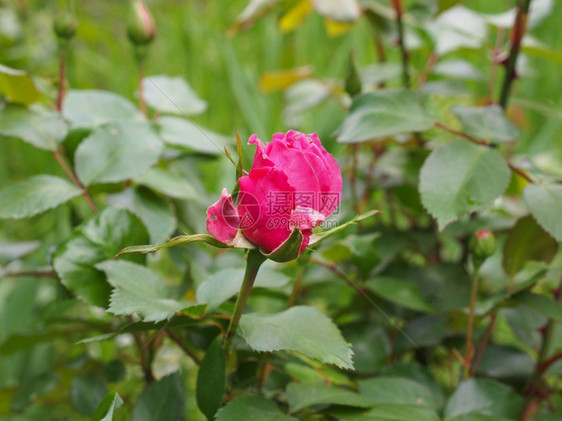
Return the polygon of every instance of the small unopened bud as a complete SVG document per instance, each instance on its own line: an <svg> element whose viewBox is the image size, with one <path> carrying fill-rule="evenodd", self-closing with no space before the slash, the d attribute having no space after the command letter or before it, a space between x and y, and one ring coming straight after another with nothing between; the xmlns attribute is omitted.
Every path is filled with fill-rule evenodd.
<svg viewBox="0 0 562 421"><path fill-rule="evenodd" d="M53 28L56 35L59 41L70 41L74 36L77 30L78 22L75 15L71 11L67 10L61 10L55 16Z"/></svg>
<svg viewBox="0 0 562 421"><path fill-rule="evenodd" d="M472 253L475 266L480 266L486 258L490 257L495 251L496 247L496 242L494 234L488 230L480 230L475 233L472 237L469 244L469 248Z"/></svg>
<svg viewBox="0 0 562 421"><path fill-rule="evenodd" d="M143 0L132 0L131 5L131 10L127 28L127 34L132 43L138 46L149 44L156 36L156 27L148 8Z"/></svg>

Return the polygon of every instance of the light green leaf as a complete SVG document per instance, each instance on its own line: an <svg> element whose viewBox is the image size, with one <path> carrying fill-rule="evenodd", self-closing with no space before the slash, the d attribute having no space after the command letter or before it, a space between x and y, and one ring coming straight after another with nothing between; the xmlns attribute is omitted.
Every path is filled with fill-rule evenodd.
<svg viewBox="0 0 562 421"><path fill-rule="evenodd" d="M562 184L528 184L525 189L523 195L524 199L538 223L559 242L562 242L562 221L560 217L562 214Z"/></svg>
<svg viewBox="0 0 562 421"><path fill-rule="evenodd" d="M432 391L424 385L416 381L404 378L396 377L377 377L366 380L359 381L359 386L360 394L368 398L375 404L413 405L431 408L435 408L435 400Z"/></svg>
<svg viewBox="0 0 562 421"><path fill-rule="evenodd" d="M161 112L185 115L201 114L207 109L207 103L199 97L196 93L182 77L173 77L162 75L157 76L150 76L143 79L143 86L145 99L148 106Z"/></svg>
<svg viewBox="0 0 562 421"><path fill-rule="evenodd" d="M212 275L201 283L197 291L197 302L207 305L206 311L211 312L221 305L221 304L237 294L240 290L242 284L244 273L244 268L226 268ZM273 288L280 288L286 285L290 282L290 278L281 272L275 270L266 262L259 271L255 281L254 287Z"/></svg>
<svg viewBox="0 0 562 421"><path fill-rule="evenodd" d="M506 117L502 108L498 105L491 105L482 107L464 106L454 106L451 110L457 117L463 126L464 132L476 138L485 140L492 143L499 143L511 141L517 139L520 135L520 129Z"/></svg>
<svg viewBox="0 0 562 421"><path fill-rule="evenodd" d="M180 117L165 117L160 118L158 122L160 129L160 136L167 145L184 148L198 152L209 154L222 154L225 146L232 144L231 139L226 136L219 134L199 125Z"/></svg>
<svg viewBox="0 0 562 421"><path fill-rule="evenodd" d="M247 314L242 316L240 323L240 330L247 343L253 350L267 352L283 350L296 351L325 363L334 364L342 368L349 369L353 368L351 345L346 342L337 328L330 319L313 307L297 306L279 313L266 315L260 314Z"/></svg>
<svg viewBox="0 0 562 421"><path fill-rule="evenodd" d="M265 398L258 396L244 396L231 401L224 407L218 411L216 421L247 421L251 420L262 421L298 421L296 418L286 415L280 411L278 407L271 401Z"/></svg>
<svg viewBox="0 0 562 421"><path fill-rule="evenodd" d="M168 170L160 168L154 168L134 179L136 183L146 186L156 191L177 199L185 199L196 200L200 199L200 196L186 178L186 177L176 174Z"/></svg>
<svg viewBox="0 0 562 421"><path fill-rule="evenodd" d="M191 302L180 302L169 298L169 292L163 281L156 276L151 270L144 266L123 260L108 260L94 265L97 269L102 270L106 273L108 282L114 287L110 300L109 312L119 315L130 315L137 312L142 315L145 322L158 322L172 317L178 312L191 307L197 307L190 310L199 313L204 307Z"/></svg>
<svg viewBox="0 0 562 421"><path fill-rule="evenodd" d="M141 188L128 189L119 194L113 195L108 198L108 203L117 207L127 209L139 217L149 232L151 242L156 242L165 240L172 234L176 227L176 219L169 203L146 188L140 187Z"/></svg>
<svg viewBox="0 0 562 421"><path fill-rule="evenodd" d="M338 387L331 387L324 384L310 384L290 383L287 388L287 400L289 404L289 408L292 413L298 412L305 408L316 405L343 405L364 408L374 407L374 403L369 399L354 392Z"/></svg>
<svg viewBox="0 0 562 421"><path fill-rule="evenodd" d="M112 421L114 413L117 410L123 405L123 401L117 392L109 392L103 399L98 406L93 416L92 417L92 421Z"/></svg>
<svg viewBox="0 0 562 421"><path fill-rule="evenodd" d="M24 71L11 68L0 64L0 93L4 96L11 102L26 105L31 104L39 99L40 94L30 76Z"/></svg>
<svg viewBox="0 0 562 421"><path fill-rule="evenodd" d="M434 150L426 160L421 170L419 190L421 194L422 202L427 209L437 220L441 230L448 224L465 214L482 209L490 205L498 196L504 192L510 182L510 172L503 158L497 150L481 146L462 140L458 140L443 145Z"/></svg>
<svg viewBox="0 0 562 421"><path fill-rule="evenodd" d="M38 148L46 150L52 150L56 149L58 145L67 135L68 129L62 117L59 113L42 110L29 109L25 107L17 105L7 105L2 109L0 109L0 134L9 137L14 137L22 140Z"/></svg>
<svg viewBox="0 0 562 421"><path fill-rule="evenodd" d="M79 228L71 238L56 250L53 260L53 266L63 284L74 294L79 298L89 303L102 307L107 307L111 289L104 274L96 269L94 265L111 258L124 246L128 244L136 244L146 242L148 237L144 226L136 217L125 210L107 207ZM138 255L126 257L139 263L143 262L143 257Z"/></svg>
<svg viewBox="0 0 562 421"><path fill-rule="evenodd" d="M367 281L366 286L377 295L392 302L411 309L426 312L433 312L434 310L422 297L418 288L413 284L404 280L396 278L384 276L377 277Z"/></svg>
<svg viewBox="0 0 562 421"><path fill-rule="evenodd" d="M90 128L110 122L124 120L131 120L142 121L143 117L132 103L123 97L108 91L94 90L71 90L65 95L62 112L65 119L71 122L74 127L86 128Z"/></svg>
<svg viewBox="0 0 562 421"><path fill-rule="evenodd" d="M179 372L175 372L162 378L160 381L150 383L143 392L135 404L132 419L134 421L163 421L182 420L185 416L185 399L186 397Z"/></svg>
<svg viewBox="0 0 562 421"><path fill-rule="evenodd" d="M196 396L199 409L204 413L208 420L213 420L216 413L221 405L226 385L226 363L224 353L221 348L222 340L222 335L219 335L211 344L207 350L199 368L197 379Z"/></svg>
<svg viewBox="0 0 562 421"><path fill-rule="evenodd" d="M0 217L5 219L12 218L16 219L29 217L47 210L56 207L81 194L81 190L69 182L59 177L47 175L39 175L11 185L0 191Z"/></svg>
<svg viewBox="0 0 562 421"><path fill-rule="evenodd" d="M94 130L77 148L75 156L75 161L77 176L84 185L103 183L119 182L139 175L145 172L158 161L163 145L151 128L147 123L126 121L107 124Z"/></svg>
<svg viewBox="0 0 562 421"><path fill-rule="evenodd" d="M462 1L463 0L438 0L438 13L440 13L454 6Z"/></svg>
<svg viewBox="0 0 562 421"><path fill-rule="evenodd" d="M360 95L356 97L339 131L337 141L343 143L357 143L369 140L403 133L425 131L433 126L434 120L430 113L424 109L417 95L411 91L400 89L386 89Z"/></svg>
<svg viewBox="0 0 562 421"><path fill-rule="evenodd" d="M474 80L478 81L483 79L482 72L475 66L466 60L458 59L450 59L441 61L434 67L433 74L444 76L454 79Z"/></svg>
<svg viewBox="0 0 562 421"><path fill-rule="evenodd" d="M312 0L312 3L316 11L320 14L328 18L338 22L352 22L358 19L361 11L357 0Z"/></svg>
<svg viewBox="0 0 562 421"><path fill-rule="evenodd" d="M562 307L559 302L542 294L537 294L526 291L513 296L512 299L519 303L524 305L562 324Z"/></svg>
<svg viewBox="0 0 562 421"><path fill-rule="evenodd" d="M527 262L532 260L550 262L555 255L558 248L557 242L539 226L533 217L529 215L518 220L514 227L510 231L504 246L502 264L504 269L508 275L513 276L519 272L524 267Z"/></svg>
<svg viewBox="0 0 562 421"><path fill-rule="evenodd" d="M398 405L381 403L366 413L365 410L344 410L340 409L336 410L332 410L328 413L335 415L337 419L349 421L422 421L440 421L440 418L436 412L429 408L411 405Z"/></svg>
<svg viewBox="0 0 562 421"><path fill-rule="evenodd" d="M444 411L445 419L449 420L462 415L489 415L514 419L518 417L523 399L507 385L486 379L469 379L461 383L451 396L448 401Z"/></svg>

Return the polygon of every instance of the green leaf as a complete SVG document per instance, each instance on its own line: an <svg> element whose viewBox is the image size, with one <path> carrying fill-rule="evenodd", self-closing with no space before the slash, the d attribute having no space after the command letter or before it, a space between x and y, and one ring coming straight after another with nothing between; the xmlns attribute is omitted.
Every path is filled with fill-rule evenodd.
<svg viewBox="0 0 562 421"><path fill-rule="evenodd" d="M507 385L493 381L484 379L470 379L462 382L449 399L445 408L444 413L446 420L453 419L461 415L476 415L481 414L515 419L518 417L522 403L522 398Z"/></svg>
<svg viewBox="0 0 562 421"><path fill-rule="evenodd" d="M463 0L438 0L438 13L441 13L446 10L453 7L454 6L462 1Z"/></svg>
<svg viewBox="0 0 562 421"><path fill-rule="evenodd" d="M118 315L130 315L137 312L142 315L145 322L158 322L172 317L178 312L190 307L199 307L191 310L198 312L204 307L191 302L180 302L169 298L169 292L163 281L156 276L151 270L143 266L127 261L108 260L94 265L97 269L102 270L106 273L108 282L114 287L110 300L110 305L108 311Z"/></svg>
<svg viewBox="0 0 562 421"><path fill-rule="evenodd" d="M151 245L146 245L130 246L123 249L117 254L114 257L116 258L126 254L139 253L144 254L154 252L164 248L166 248L182 244L188 244L196 242L203 242L219 248L227 248L230 247L220 242L213 237L207 234L196 234L192 235L183 235L177 236L164 243L159 243Z"/></svg>
<svg viewBox="0 0 562 421"><path fill-rule="evenodd" d="M207 418L208 420L212 421L218 409L220 408L226 385L226 365L225 356L221 348L222 340L222 335L219 335L211 344L207 350L199 368L197 379L197 403L199 408Z"/></svg>
<svg viewBox="0 0 562 421"><path fill-rule="evenodd" d="M196 297L198 303L207 304L206 312L210 312L214 310L226 301L237 294L240 290L242 284L244 273L244 269L240 268L226 268L213 274L202 282L198 288ZM275 270L266 262L259 271L254 284L254 288L258 287L267 288L280 288L286 286L291 280L287 275Z"/></svg>
<svg viewBox="0 0 562 421"><path fill-rule="evenodd" d="M562 324L562 307L559 302L542 294L537 294L525 291L513 296L512 299L519 303L524 305Z"/></svg>
<svg viewBox="0 0 562 421"><path fill-rule="evenodd" d="M62 112L64 117L67 121L71 122L74 127L86 128L90 128L110 122L125 120L131 120L142 121L143 117L132 103L123 97L111 92L96 90L71 90L65 95Z"/></svg>
<svg viewBox="0 0 562 421"><path fill-rule="evenodd" d="M350 344L346 343L340 332L330 319L313 307L297 306L276 314L249 314L243 315L240 321L240 330L247 343L253 350L267 352L283 350L299 352L324 363L334 364L344 369L354 369L352 360L353 352Z"/></svg>
<svg viewBox="0 0 562 421"><path fill-rule="evenodd" d="M441 230L448 224L465 214L482 209L490 205L498 196L504 192L510 182L510 172L503 158L496 149L476 145L464 140L457 140L443 145L434 150L426 160L421 170L419 188L423 204L432 215L436 218Z"/></svg>
<svg viewBox="0 0 562 421"><path fill-rule="evenodd" d="M417 132L429 129L433 126L434 120L430 113L424 109L417 95L411 91L399 89L385 89L358 95L355 99L340 129L337 141L343 143L357 143L378 138L411 132Z"/></svg>
<svg viewBox="0 0 562 421"><path fill-rule="evenodd" d="M451 110L457 117L461 123L465 133L479 139L482 139L492 143L499 143L511 141L517 139L520 135L519 128L506 117L502 108L498 105L492 105L483 107L463 106L454 106Z"/></svg>
<svg viewBox="0 0 562 421"><path fill-rule="evenodd" d="M463 415L446 420L448 421L513 421L513 419L491 415L477 414L466 414L468 415Z"/></svg>
<svg viewBox="0 0 562 421"><path fill-rule="evenodd" d="M147 235L143 225L135 216L124 210L108 207L96 215L75 232L73 236L56 250L53 260L53 266L63 284L74 294L79 298L89 303L103 307L107 307L111 288L107 282L104 274L96 269L94 265L111 258L125 245L146 242ZM139 263L143 260L142 256L129 256L128 258Z"/></svg>
<svg viewBox="0 0 562 421"><path fill-rule="evenodd" d="M374 407L374 403L369 399L349 390L337 387L331 387L324 384L310 384L290 383L287 387L287 400L289 404L289 408L292 413L298 412L305 408L316 405L343 405L364 408Z"/></svg>
<svg viewBox="0 0 562 421"><path fill-rule="evenodd" d="M539 226L533 217L529 215L518 220L514 227L510 231L504 246L502 264L505 271L509 276L513 276L519 272L525 265L529 261L541 261L550 262L555 255L558 248L557 242Z"/></svg>
<svg viewBox="0 0 562 421"><path fill-rule="evenodd" d="M523 195L524 199L538 223L559 242L562 242L562 223L560 217L562 214L562 185L556 184L528 184L525 189Z"/></svg>
<svg viewBox="0 0 562 421"><path fill-rule="evenodd" d="M58 113L50 111L30 109L22 106L9 104L0 110L0 134L4 136L17 138L40 149L47 150L55 150L60 142L67 136L68 129L61 115Z"/></svg>
<svg viewBox="0 0 562 421"><path fill-rule="evenodd" d="M432 391L424 385L413 380L397 377L378 377L359 381L359 386L360 394L370 399L373 403L378 404L411 405L435 408L435 401Z"/></svg>
<svg viewBox="0 0 562 421"><path fill-rule="evenodd" d="M251 420L268 421L297 421L297 418L286 415L279 410L275 404L271 401L259 396L247 396L233 399L224 407L218 411L216 421L247 421Z"/></svg>
<svg viewBox="0 0 562 421"><path fill-rule="evenodd" d="M98 406L93 416L92 417L92 421L112 421L114 413L117 410L123 405L123 401L117 392L109 392L103 399Z"/></svg>
<svg viewBox="0 0 562 421"><path fill-rule="evenodd" d="M164 117L159 118L158 122L160 129L160 136L167 145L174 147L186 148L190 150L207 154L222 154L225 146L232 143L231 139L221 134L216 133L183 118L175 117Z"/></svg>
<svg viewBox="0 0 562 421"><path fill-rule="evenodd" d="M135 178L134 181L139 184L146 186L158 192L160 192L172 198L180 199L199 200L200 196L197 192L185 177L174 173L168 170L160 168L154 168Z"/></svg>
<svg viewBox="0 0 562 421"><path fill-rule="evenodd" d="M377 295L392 302L411 309L426 312L433 312L434 310L422 297L418 288L413 284L407 281L401 279L384 276L380 276L366 281L366 286Z"/></svg>
<svg viewBox="0 0 562 421"><path fill-rule="evenodd" d="M329 411L339 419L349 421L423 421L440 421L440 418L436 412L429 408L411 405L402 405L386 404L382 403L377 405L376 407L367 412L356 410L352 411L348 410Z"/></svg>
<svg viewBox="0 0 562 421"><path fill-rule="evenodd" d="M105 385L101 378L93 373L86 373L75 377L70 386L70 400L74 408L80 413L87 416L93 416L98 406L102 401L107 392Z"/></svg>
<svg viewBox="0 0 562 421"><path fill-rule="evenodd" d="M144 94L147 105L154 109L165 113L182 114L190 115L203 113L207 107L207 103L199 97L196 93L182 77L173 77L162 75L146 77L143 81Z"/></svg>
<svg viewBox="0 0 562 421"><path fill-rule="evenodd" d="M135 404L133 412L133 421L163 421L182 420L185 416L185 397L186 397L179 372L175 372L162 378L160 381L150 383L143 392Z"/></svg>
<svg viewBox="0 0 562 421"><path fill-rule="evenodd" d="M81 194L81 190L69 182L59 177L47 175L39 175L11 185L0 191L0 217L5 219L12 218L16 219L29 217L56 207Z"/></svg>
<svg viewBox="0 0 562 421"><path fill-rule="evenodd" d="M139 217L149 232L151 242L156 242L165 240L172 234L176 227L176 219L170 204L146 188L140 187L141 188L128 189L119 194L113 195L108 198L108 203L117 207L127 209Z"/></svg>
<svg viewBox="0 0 562 421"><path fill-rule="evenodd" d="M75 162L77 175L81 182L87 186L92 184L118 182L137 176L145 172L158 161L162 147L162 143L148 124L140 122L124 121L107 124L96 129L78 146L75 156Z"/></svg>
<svg viewBox="0 0 562 421"><path fill-rule="evenodd" d="M40 94L30 76L24 71L11 68L0 64L0 93L4 96L11 102L27 105L31 104L39 99Z"/></svg>

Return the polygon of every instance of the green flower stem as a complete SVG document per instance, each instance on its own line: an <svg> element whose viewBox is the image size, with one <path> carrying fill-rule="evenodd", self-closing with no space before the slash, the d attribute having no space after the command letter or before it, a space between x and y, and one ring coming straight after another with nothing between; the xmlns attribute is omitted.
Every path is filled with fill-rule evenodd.
<svg viewBox="0 0 562 421"><path fill-rule="evenodd" d="M236 301L234 312L223 341L222 347L228 360L228 354L229 354L232 341L239 324L240 319L242 315L255 280L260 267L267 259L260 251L255 249L248 252L246 269L242 285Z"/></svg>
<svg viewBox="0 0 562 421"><path fill-rule="evenodd" d="M471 296L470 301L469 318L468 322L466 338L465 355L463 364L464 366L464 378L466 379L470 377L470 368L474 352L473 351L473 338L475 315L475 308L477 299L479 280L479 272L480 268L479 267L475 267L473 276Z"/></svg>
<svg viewBox="0 0 562 421"><path fill-rule="evenodd" d="M56 110L60 113L62 110L62 106L64 95L64 86L66 78L66 72L67 50L67 43L62 43L59 47L59 70L58 85L56 103Z"/></svg>

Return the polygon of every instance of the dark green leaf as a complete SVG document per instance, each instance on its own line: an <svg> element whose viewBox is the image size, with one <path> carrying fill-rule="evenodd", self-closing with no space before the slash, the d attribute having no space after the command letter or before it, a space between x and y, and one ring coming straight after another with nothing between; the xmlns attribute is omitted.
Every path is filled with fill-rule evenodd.
<svg viewBox="0 0 562 421"><path fill-rule="evenodd" d="M297 421L297 419L289 416L282 413L273 402L262 397L256 396L246 396L232 400L224 407L219 410L217 416L216 421L247 421L251 420L262 421Z"/></svg>
<svg viewBox="0 0 562 421"><path fill-rule="evenodd" d="M532 214L540 225L555 238L558 242L562 242L562 224L560 218L562 214L562 185L554 184L528 184L524 191L524 199L530 209Z"/></svg>
<svg viewBox="0 0 562 421"><path fill-rule="evenodd" d="M533 292L524 291L512 297L515 301L528 307L562 324L562 307L559 302L545 295L532 293Z"/></svg>
<svg viewBox="0 0 562 421"><path fill-rule="evenodd" d="M10 101L16 103L27 105L31 104L39 99L40 94L30 76L24 71L11 68L0 64L0 93ZM3 24L6 22L2 20Z"/></svg>
<svg viewBox="0 0 562 421"><path fill-rule="evenodd" d="M96 90L72 90L65 95L62 112L65 119L71 122L74 127L90 128L114 121L125 120L134 120L141 121L142 117L134 105L126 99L112 92Z"/></svg>
<svg viewBox="0 0 562 421"><path fill-rule="evenodd" d="M294 413L310 406L319 405L343 405L364 408L374 407L374 403L369 399L354 392L338 387L331 387L324 384L310 384L290 383L287 388L287 400L289 404L290 412Z"/></svg>
<svg viewBox="0 0 562 421"><path fill-rule="evenodd" d="M208 420L213 420L215 415L221 404L225 390L226 384L226 365L225 356L221 348L222 340L222 335L219 335L211 344L207 350L199 368L197 379L197 401L199 409L204 413Z"/></svg>
<svg viewBox="0 0 562 421"><path fill-rule="evenodd" d="M143 81L143 86L146 103L152 108L165 113L182 114L190 115L203 113L207 107L206 102L197 96L195 92L183 78L179 77L173 77L161 75L147 77Z"/></svg>
<svg viewBox="0 0 562 421"><path fill-rule="evenodd" d="M461 383L460 385L451 396L445 408L444 415L447 420L463 415L465 416L482 414L515 419L519 414L522 403L521 397L514 392L509 386L489 380L483 379L470 379Z"/></svg>
<svg viewBox="0 0 562 421"><path fill-rule="evenodd" d="M353 354L350 344L346 343L340 332L330 319L313 307L297 306L279 313L266 315L258 314L247 314L242 316L240 323L240 330L247 343L253 350L267 352L283 350L297 351L325 363L334 364L342 368L349 369L353 368L352 358Z"/></svg>
<svg viewBox="0 0 562 421"><path fill-rule="evenodd" d="M355 410L353 412L340 410L334 411L329 412L336 416L338 420L347 421L440 421L440 418L436 412L429 408L412 405L398 405L381 403L368 412Z"/></svg>
<svg viewBox="0 0 562 421"><path fill-rule="evenodd" d="M118 315L129 315L135 313L141 314L146 322L156 322L171 318L176 313L190 307L198 307L192 311L200 312L204 306L198 306L192 302L180 302L169 298L169 292L163 281L156 276L152 271L144 266L122 260L108 260L94 265L97 269L102 270L106 273L108 282L115 288L111 294L109 311Z"/></svg>
<svg viewBox="0 0 562 421"><path fill-rule="evenodd" d="M77 176L84 185L103 183L119 182L139 175L145 172L158 161L162 147L162 143L148 124L140 122L125 121L108 124L98 128L80 144L76 151L75 161Z"/></svg>
<svg viewBox="0 0 562 421"><path fill-rule="evenodd" d="M457 117L462 124L464 132L476 138L488 141L492 143L500 143L515 140L520 136L520 132L517 126L506 117L502 108L498 105L491 105L482 107L460 106L453 107L451 110Z"/></svg>
<svg viewBox="0 0 562 421"><path fill-rule="evenodd" d="M162 378L160 381L154 382L148 385L135 404L133 412L133 421L178 421L184 419L185 413L185 394L179 373L179 371Z"/></svg>
<svg viewBox="0 0 562 421"><path fill-rule="evenodd" d="M23 411L26 407L30 406L37 397L55 388L59 382L59 376L53 373L45 373L23 381L22 382L17 392L13 397L11 403L11 409L18 412ZM2 352L4 355L4 347L2 347Z"/></svg>
<svg viewBox="0 0 562 421"><path fill-rule="evenodd" d="M87 416L93 416L98 406L102 401L107 392L104 382L95 373L86 373L75 377L70 386L70 400L74 408L80 413Z"/></svg>
<svg viewBox="0 0 562 421"><path fill-rule="evenodd" d="M408 90L387 89L363 94L356 97L341 127L337 141L343 143L357 143L369 140L403 133L427 130L433 126L435 119L425 110L416 94Z"/></svg>
<svg viewBox="0 0 562 421"><path fill-rule="evenodd" d="M494 149L476 145L464 140L458 140L443 145L434 150L426 160L421 170L419 188L424 206L437 219L440 229L465 214L483 209L491 204L508 186L511 174L502 156Z"/></svg>
<svg viewBox="0 0 562 421"><path fill-rule="evenodd" d="M81 190L69 182L59 177L47 175L39 175L11 185L0 191L0 217L5 219L12 218L16 219L29 217L47 210L56 207L81 194Z"/></svg>
<svg viewBox="0 0 562 421"><path fill-rule="evenodd" d="M117 410L123 405L123 401L117 392L109 392L103 399L98 406L95 412L92 417L92 421L112 421L114 413Z"/></svg>
<svg viewBox="0 0 562 421"><path fill-rule="evenodd" d="M94 265L111 258L125 245L142 243L147 241L147 235L143 225L135 216L124 210L108 207L84 224L68 241L64 243L56 250L53 261L54 268L64 285L79 298L97 306L107 307L111 288L107 282L104 274L96 269ZM129 256L129 259L141 262L142 256Z"/></svg>
<svg viewBox="0 0 562 421"><path fill-rule="evenodd" d="M440 13L454 6L462 1L463 0L438 0L438 12Z"/></svg>
<svg viewBox="0 0 562 421"><path fill-rule="evenodd" d="M411 405L431 408L435 408L436 406L432 391L424 385L413 380L397 377L378 377L359 381L360 394L370 399L373 403L380 404Z"/></svg>
<svg viewBox="0 0 562 421"><path fill-rule="evenodd" d="M61 115L55 112L42 110L29 109L25 107L16 105L7 105L2 109L0 109L0 134L4 136L18 138L38 148L46 150L52 150L56 149L58 145L67 135L68 129Z"/></svg>
<svg viewBox="0 0 562 421"><path fill-rule="evenodd" d="M392 302L411 309L426 312L433 312L434 310L422 297L417 287L413 284L405 280L384 276L380 276L366 281L366 286L377 295L378 295Z"/></svg>
<svg viewBox="0 0 562 421"><path fill-rule="evenodd" d="M541 261L550 262L555 255L558 248L557 242L537 224L534 218L529 215L518 220L514 227L510 231L504 246L502 264L504 269L508 275L513 276L519 272L525 265L529 261Z"/></svg>

